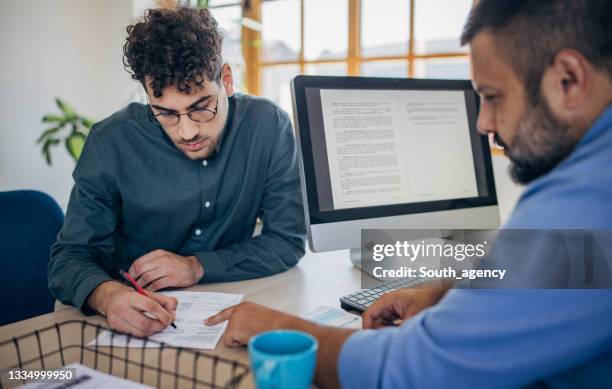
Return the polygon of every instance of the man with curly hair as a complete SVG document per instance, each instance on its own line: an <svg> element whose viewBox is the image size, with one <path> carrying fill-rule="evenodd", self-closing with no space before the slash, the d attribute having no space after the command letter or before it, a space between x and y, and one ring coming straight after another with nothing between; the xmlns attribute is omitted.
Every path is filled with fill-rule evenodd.
<svg viewBox="0 0 612 389"><path fill-rule="evenodd" d="M124 47L124 63L134 79L143 85L149 100L149 105L134 103L96 124L92 129L73 175L75 180L63 228L52 250L49 268L49 287L55 297L86 312L96 311L104 315L112 328L141 337L160 331L173 320L177 300L154 292L169 287L188 287L201 282L230 281L266 276L286 270L295 265L304 253L305 229L294 136L287 114L270 101L234 92L231 66L223 63L221 52L223 36L209 10L179 8L175 10L149 9L143 18L127 28L128 35ZM143 287L150 291L147 298L116 280L122 267ZM252 237L258 216L263 222L262 234ZM152 313L156 318L145 316L143 312Z"/></svg>

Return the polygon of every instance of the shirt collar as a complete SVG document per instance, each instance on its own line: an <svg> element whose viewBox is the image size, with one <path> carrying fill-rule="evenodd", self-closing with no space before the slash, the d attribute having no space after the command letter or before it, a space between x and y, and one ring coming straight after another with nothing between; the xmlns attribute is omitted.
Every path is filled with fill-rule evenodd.
<svg viewBox="0 0 612 389"><path fill-rule="evenodd" d="M607 130L612 130L612 105L609 105L599 116L587 131L582 137L576 146L577 148L590 143L597 138Z"/></svg>
<svg viewBox="0 0 612 389"><path fill-rule="evenodd" d="M231 128L233 124L234 115L235 107L235 99L233 95L228 97L228 114L226 123L224 128L221 133L214 152L210 157L216 157L220 153L221 147L223 142L226 137L227 133Z"/></svg>

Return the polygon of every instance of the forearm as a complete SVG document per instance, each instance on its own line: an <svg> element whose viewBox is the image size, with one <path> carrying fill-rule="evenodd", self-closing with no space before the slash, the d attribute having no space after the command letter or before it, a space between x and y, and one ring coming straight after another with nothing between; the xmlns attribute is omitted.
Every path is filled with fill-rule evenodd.
<svg viewBox="0 0 612 389"><path fill-rule="evenodd" d="M97 312L105 316L108 314L106 308L109 302L113 297L116 293L122 290L128 289L130 288L120 282L116 281L106 281L96 287L91 293L88 297L86 303L88 307Z"/></svg>
<svg viewBox="0 0 612 389"><path fill-rule="evenodd" d="M317 357L315 380L319 385L325 388L336 388L340 387L338 375L338 358L341 349L347 338L353 334L355 330L337 328L322 326L315 323L292 316L288 316L283 319L287 322L280 327L293 329L306 332L314 336L318 341L319 347Z"/></svg>
<svg viewBox="0 0 612 389"><path fill-rule="evenodd" d="M304 241L299 237L284 237L271 234L263 234L218 250L194 253L204 268L204 275L199 282L230 281L235 281L273 275L287 270L294 266L304 254Z"/></svg>
<svg viewBox="0 0 612 389"><path fill-rule="evenodd" d="M51 256L48 267L48 286L52 295L62 303L72 305L80 309L86 309L86 299L96 287L102 283L113 279L108 273L97 261L93 259L93 253L84 248L74 247L60 242L53 246Z"/></svg>

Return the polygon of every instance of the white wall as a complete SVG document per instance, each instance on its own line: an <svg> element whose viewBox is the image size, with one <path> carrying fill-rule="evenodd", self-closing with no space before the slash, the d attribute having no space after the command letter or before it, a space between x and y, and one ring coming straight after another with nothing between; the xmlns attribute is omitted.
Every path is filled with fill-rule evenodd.
<svg viewBox="0 0 612 389"><path fill-rule="evenodd" d="M0 190L32 188L49 193L65 208L72 185L71 174L74 164L62 146L52 150L53 166L47 166L35 141L45 127L39 120L44 114L57 112L53 99L59 95L80 113L93 119L100 119L125 105L138 86L122 67L122 46L125 35L125 28L138 8L131 0L55 0L43 1L1 0L0 5Z"/></svg>

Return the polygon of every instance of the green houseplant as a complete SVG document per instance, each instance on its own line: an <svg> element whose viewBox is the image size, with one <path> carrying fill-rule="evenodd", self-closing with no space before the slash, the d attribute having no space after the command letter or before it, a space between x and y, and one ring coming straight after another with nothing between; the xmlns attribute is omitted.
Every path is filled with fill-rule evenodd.
<svg viewBox="0 0 612 389"><path fill-rule="evenodd" d="M55 102L61 114L48 114L43 116L42 122L50 127L45 130L37 140L36 143L41 145L41 151L48 165L52 165L51 152L52 148L63 142L68 153L76 162L81 154L86 138L94 122L91 120L78 114L72 107L59 98L55 98Z"/></svg>

